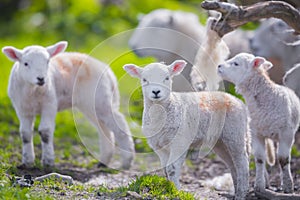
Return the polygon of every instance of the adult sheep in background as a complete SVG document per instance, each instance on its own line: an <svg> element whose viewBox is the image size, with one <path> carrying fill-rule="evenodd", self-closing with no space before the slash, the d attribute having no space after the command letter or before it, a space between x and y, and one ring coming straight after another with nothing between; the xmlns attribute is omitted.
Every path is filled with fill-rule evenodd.
<svg viewBox="0 0 300 200"><path fill-rule="evenodd" d="M100 161L107 165L110 161L114 152L114 139L119 146L122 159L122 168L129 168L134 157L134 145L130 131L123 115L119 111L119 92L116 78L109 66L87 55L79 53L63 53L67 46L67 42L60 42L48 47L36 46L29 46L21 50L8 46L2 49L3 53L10 59L15 62L10 75L8 90L8 94L14 107L20 122L20 133L22 140L22 163L25 167L29 167L33 166L35 158L33 143L33 131L35 116L41 114L41 119L38 130L41 137L42 149L42 163L45 167L54 165L54 156L53 135L55 128L55 118L58 111L73 107L79 109L90 121L94 125L98 128L99 133L100 155Z"/></svg>
<svg viewBox="0 0 300 200"><path fill-rule="evenodd" d="M205 28L199 21L198 16L192 13L180 11L175 11L164 9L157 9L142 17L137 28L133 34L129 41L129 45L139 57L151 56L155 57L158 61L165 62L166 64L170 64L177 59L185 59L188 63L181 75L174 77L173 86L174 91L192 91L190 74L196 55L204 40L206 32ZM224 38L224 40L228 46L231 52L230 57L240 52L250 52L250 49L248 45L248 41L250 32L238 30L228 34ZM203 86L202 89L206 89Z"/></svg>
<svg viewBox="0 0 300 200"><path fill-rule="evenodd" d="M293 90L300 99L300 63L298 64L297 64L292 68L288 71L286 73L283 78L283 84Z"/></svg>
<svg viewBox="0 0 300 200"><path fill-rule="evenodd" d="M254 34L250 41L250 46L253 54L255 55L264 57L271 61L275 67L274 67L269 71L271 79L278 83L282 83L282 78L286 72L290 69L296 64L300 62L300 45L295 43L300 40L300 36L294 34L292 29L283 21L279 19L273 18L263 20L260 26L256 29Z"/></svg>

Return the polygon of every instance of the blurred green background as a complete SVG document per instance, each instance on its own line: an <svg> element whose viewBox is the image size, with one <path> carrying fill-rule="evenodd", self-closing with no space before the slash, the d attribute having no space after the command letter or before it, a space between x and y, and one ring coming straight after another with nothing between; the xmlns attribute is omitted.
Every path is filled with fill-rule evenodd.
<svg viewBox="0 0 300 200"><path fill-rule="evenodd" d="M61 40L65 40L69 42L67 51L76 51L89 54L102 42L115 35L131 29L135 28L138 23L137 16L142 13L146 13L158 8L164 8L189 11L201 15L200 1L191 1L137 0L68 0L64 1L60 0L49 0L45 1L37 0L1 0L0 3L0 45L1 48L9 45L21 49L26 46L36 44L44 46L50 45ZM101 46L101 52L97 54L97 50L92 56L109 63L118 78L122 77L124 74L122 67L124 63L148 63L155 59L140 59L131 53L126 43L116 45L106 42L105 47ZM0 53L1 68L0 73L0 102L1 108L0 112L1 126L9 122L6 117L2 107L10 105L7 96L7 87L9 74L13 64L3 53ZM121 52L128 51L130 54L117 60L115 59ZM126 95L126 91L120 88L122 94ZM124 49L120 50L122 44Z"/></svg>
<svg viewBox="0 0 300 200"><path fill-rule="evenodd" d="M35 44L45 46L53 44L61 40L65 40L69 43L67 51L76 51L89 54L109 64L119 80L119 85L121 96L121 111L127 116L127 120L134 135L141 136L140 128L142 111L142 98L138 80L126 76L122 66L127 63L144 64L154 61L154 58L139 58L129 50L126 39L131 32L124 32L135 28L138 23L138 15L148 13L154 9L163 8L192 12L198 15L200 21L205 22L206 15L200 5L203 0L180 0L176 1L162 0L0 0L0 47L11 46L21 49L26 46ZM7 175L18 175L17 165L21 164L21 140L18 132L19 123L14 110L7 95L7 87L9 74L13 64L4 54L0 52L0 61L1 65L0 74L0 199L10 199L12 195L17 195L19 199L24 199L28 191L18 192L12 188ZM71 111L64 111L56 116L56 127L54 140L56 157L56 163L62 164L67 163L79 167L89 168L97 162L82 144L76 129ZM145 139L135 137L136 151L141 152L151 151L147 145ZM39 135L35 134L34 139L36 155L36 165L40 166L41 145ZM124 35L123 39L118 43L118 36ZM256 27L250 26L250 30ZM229 92L234 93L233 88ZM39 120L37 119L36 128ZM85 158L80 160L81 156Z"/></svg>
<svg viewBox="0 0 300 200"><path fill-rule="evenodd" d="M191 1L185 0L177 1L155 0L48 0L0 0L0 47L11 46L21 49L26 46L35 44L44 46L51 45L61 40L65 40L69 43L67 51L76 51L89 54L111 65L111 67L119 80L119 84L121 96L121 111L125 114L133 132L136 135L141 135L140 129L142 110L142 98L138 80L124 76L125 73L121 66L127 63L145 64L154 61L154 58L139 58L132 53L127 44L126 38L129 36L130 32L125 33L122 41L118 42L118 36L126 31L134 29L138 23L138 15L148 13L154 9L163 8L193 12L198 15L200 19L205 20L205 15L200 6L201 1ZM7 95L7 87L9 74L13 64L3 53L0 53L0 60L1 64L0 75L0 141L0 161L3 166L14 166L21 163L21 142L18 131L19 123L14 110ZM57 162L70 161L70 156L76 152L72 146L81 143L76 131L73 118L71 111L65 111L58 114L56 118L55 142L55 149L57 157ZM146 151L150 150L144 139L136 139L136 145L137 151ZM34 142L40 151L40 137L35 133ZM39 158L39 151L36 156ZM38 123L37 118L36 128Z"/></svg>

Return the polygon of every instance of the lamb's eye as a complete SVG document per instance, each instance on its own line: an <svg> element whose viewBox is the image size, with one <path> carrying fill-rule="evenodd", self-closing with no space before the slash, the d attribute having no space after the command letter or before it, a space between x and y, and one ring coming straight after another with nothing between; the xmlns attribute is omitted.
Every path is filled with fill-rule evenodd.
<svg viewBox="0 0 300 200"><path fill-rule="evenodd" d="M142 80L144 83L147 82L147 81L144 77Z"/></svg>
<svg viewBox="0 0 300 200"><path fill-rule="evenodd" d="M166 77L165 80L168 81L169 79L169 77Z"/></svg>
<svg viewBox="0 0 300 200"><path fill-rule="evenodd" d="M238 66L238 63L236 62L233 63L234 66Z"/></svg>
<svg viewBox="0 0 300 200"><path fill-rule="evenodd" d="M26 61L24 64L27 68L28 64Z"/></svg>

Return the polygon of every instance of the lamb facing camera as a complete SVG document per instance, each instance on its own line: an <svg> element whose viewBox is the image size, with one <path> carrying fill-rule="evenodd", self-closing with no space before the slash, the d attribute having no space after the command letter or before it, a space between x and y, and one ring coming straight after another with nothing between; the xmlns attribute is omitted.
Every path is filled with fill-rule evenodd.
<svg viewBox="0 0 300 200"><path fill-rule="evenodd" d="M129 128L123 115L119 111L119 93L116 78L109 66L87 55L79 53L70 53L64 52L68 43L63 41L47 47L37 46L29 46L21 50L8 46L2 49L3 53L10 59L15 62L10 75L8 90L8 94L11 100L20 121L20 133L22 140L22 164L26 167L30 167L34 165L35 157L33 145L33 131L35 116L41 114L41 120L38 129L42 143L42 162L43 166L54 166L54 155L53 136L55 128L55 119L57 112L69 108L74 107L81 111L98 130L99 134L100 160L103 164L108 165L114 152L114 140L119 146L122 159L122 167L128 169L130 166L134 157L134 145Z"/></svg>
<svg viewBox="0 0 300 200"><path fill-rule="evenodd" d="M233 179L235 190L235 199L244 199L248 190L248 178L249 174L248 157L248 153L250 150L247 108L240 100L224 92L194 92L182 93L172 92L172 78L181 73L186 64L184 60L176 60L169 66L159 63L152 63L143 68L141 68L133 64L128 64L123 67L131 76L139 78L141 82L144 99L144 107L142 125L142 131L147 138L150 146L159 157L168 179L175 183L176 187L180 188L179 178L181 173L181 168L189 149L201 150L206 147L214 150L224 161L230 170Z"/></svg>
<svg viewBox="0 0 300 200"><path fill-rule="evenodd" d="M292 176L290 171L291 149L294 142L294 137L299 125L300 119L300 103L298 98L292 90L284 86L279 85L270 80L270 79L266 72L273 66L270 62L261 57L256 57L250 54L242 53L225 62L224 64L219 65L218 70L219 75L224 79L235 84L236 89L238 93L242 94L246 101L250 114L251 119L250 126L252 134L252 143L254 152L256 167L256 174L255 189L259 191L264 191L269 185L266 175L265 162L266 158L265 149L265 143L268 138L278 142L277 158L281 168L281 184L285 193L292 193L294 188Z"/></svg>

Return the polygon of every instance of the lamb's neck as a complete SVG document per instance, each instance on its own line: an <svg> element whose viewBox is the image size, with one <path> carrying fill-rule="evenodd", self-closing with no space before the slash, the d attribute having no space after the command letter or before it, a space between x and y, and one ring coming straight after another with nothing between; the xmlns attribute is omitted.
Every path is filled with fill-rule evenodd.
<svg viewBox="0 0 300 200"><path fill-rule="evenodd" d="M287 52L283 54L280 55L283 57L279 58L283 61L282 63L284 68L288 70L289 69L293 67L293 65L300 62L300 58L299 56L295 56L295 52L300 52L300 45L295 46L293 45L288 46L286 45L285 51Z"/></svg>
<svg viewBox="0 0 300 200"><path fill-rule="evenodd" d="M264 99L266 95L267 94L273 91L274 91L275 84L269 77L266 73L267 72L257 72L251 76L246 80L236 86L236 89L238 93L242 94L248 104L254 101L252 101L252 100L256 101L261 98Z"/></svg>
<svg viewBox="0 0 300 200"><path fill-rule="evenodd" d="M145 98L144 101L144 112L147 111L149 111L151 108L156 107L168 108L171 104L173 102L169 99L164 101L158 102L154 102L150 100ZM170 98L172 98L171 95Z"/></svg>
<svg viewBox="0 0 300 200"><path fill-rule="evenodd" d="M185 29L181 31L188 35L193 39L196 41L201 43L202 41L203 33L203 29L204 29L202 25L200 23L198 24L194 24L191 26L189 26L191 24L187 23L189 24L185 24L188 25L188 26L185 26Z"/></svg>

